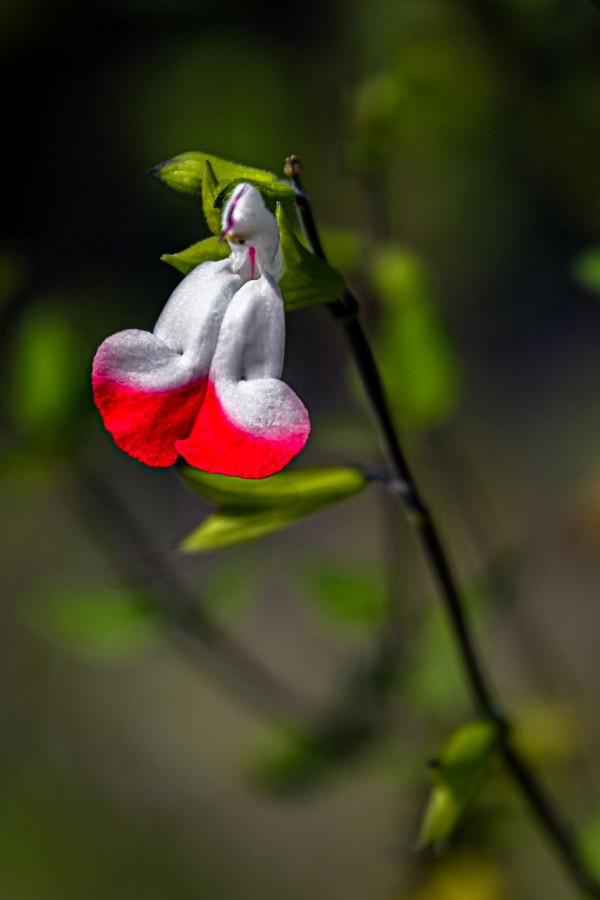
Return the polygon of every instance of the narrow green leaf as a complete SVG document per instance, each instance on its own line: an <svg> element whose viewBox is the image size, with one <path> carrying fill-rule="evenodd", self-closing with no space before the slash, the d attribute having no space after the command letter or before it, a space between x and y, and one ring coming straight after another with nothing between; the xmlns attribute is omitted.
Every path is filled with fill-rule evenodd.
<svg viewBox="0 0 600 900"><path fill-rule="evenodd" d="M33 625L47 637L68 645L83 654L107 659L120 658L134 652L146 649L156 641L161 633L161 623L157 613L148 603L138 596L117 594L107 589L77 589L69 588L38 597L28 610L28 618Z"/></svg>
<svg viewBox="0 0 600 900"><path fill-rule="evenodd" d="M219 183L209 160L207 159L204 164L201 194L203 210L207 224L211 232L217 235L221 233L221 210L216 208L214 204L220 190Z"/></svg>
<svg viewBox="0 0 600 900"><path fill-rule="evenodd" d="M230 253L230 248L226 241L220 241L218 237L214 236L200 241L177 253L171 254L166 253L161 256L161 260L171 265L185 276L199 264L206 261L223 259L228 257Z"/></svg>
<svg viewBox="0 0 600 900"><path fill-rule="evenodd" d="M261 479L247 479L208 473L184 465L179 471L186 485L195 493L211 503L244 507L254 509L303 501L321 503L344 498L362 490L367 485L367 478L363 471L355 467L311 467L284 472Z"/></svg>
<svg viewBox="0 0 600 900"><path fill-rule="evenodd" d="M258 538L277 531L325 507L339 502L357 493L368 485L367 477L358 468L321 468L297 470L256 481L209 474L190 469L183 469L184 481L200 496L223 505L184 540L180 549L189 552L199 552L231 546Z"/></svg>
<svg viewBox="0 0 600 900"><path fill-rule="evenodd" d="M575 275L578 281L587 288L593 291L600 293L600 248L594 248L581 255L576 262L574 268Z"/></svg>
<svg viewBox="0 0 600 900"><path fill-rule="evenodd" d="M372 273L375 285L383 304L383 313L377 349L387 387L393 403L405 426L420 427L437 423L452 412L458 400L460 377L457 357L439 313L437 299L424 266L415 254L398 247L387 247L374 255Z"/></svg>
<svg viewBox="0 0 600 900"><path fill-rule="evenodd" d="M495 747L498 735L498 725L487 719L480 719L469 723L456 730L445 746L440 758L430 765L430 774L433 786L425 813L419 840L420 846L439 848L445 844L461 819L479 784L485 767Z"/></svg>
<svg viewBox="0 0 600 900"><path fill-rule="evenodd" d="M205 163L208 161L218 182L223 185L236 180L243 181L251 181L263 185L268 185L277 182L277 178L272 172L238 164L213 155L194 151L180 154L173 158L158 164L150 172L170 187L180 192L197 196L201 195L203 178L205 173Z"/></svg>
<svg viewBox="0 0 600 900"><path fill-rule="evenodd" d="M250 511L246 508L224 507L210 516L181 543L181 550L194 553L229 547L260 538L280 530L304 515L309 515L313 510L312 506L305 509L298 506L290 508L272 506Z"/></svg>
<svg viewBox="0 0 600 900"><path fill-rule="evenodd" d="M277 222L280 230L281 248L285 264L285 271L278 283L283 297L285 309L289 311L313 304L329 302L339 298L343 292L345 285L344 279L340 272L313 254L303 246L296 236L281 204L278 204L276 212Z"/></svg>

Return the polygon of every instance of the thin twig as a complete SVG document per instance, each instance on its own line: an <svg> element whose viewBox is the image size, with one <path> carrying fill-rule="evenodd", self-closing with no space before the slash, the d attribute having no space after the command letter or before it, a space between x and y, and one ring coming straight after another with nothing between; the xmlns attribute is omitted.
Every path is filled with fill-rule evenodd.
<svg viewBox="0 0 600 900"><path fill-rule="evenodd" d="M481 662L460 594L434 520L417 487L401 447L392 417L379 370L367 338L358 317L358 301L347 286L341 298L329 304L330 310L343 327L365 391L376 419L392 469L399 480L398 498L403 504L410 520L414 523L433 575L438 585L468 686L477 712L496 721L499 726L499 750L509 774L528 804L540 827L554 846L574 881L588 897L600 898L600 884L588 871L570 828L532 770L513 744L509 720L497 701ZM293 156L286 160L285 173L291 180L296 194L296 204L306 238L313 253L322 259L326 259L313 216L310 202L301 182L302 167L298 158Z"/></svg>

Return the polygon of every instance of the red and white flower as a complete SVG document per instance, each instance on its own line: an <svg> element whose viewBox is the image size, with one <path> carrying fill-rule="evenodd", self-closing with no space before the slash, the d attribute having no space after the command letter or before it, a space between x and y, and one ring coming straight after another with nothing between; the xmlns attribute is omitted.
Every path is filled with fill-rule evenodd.
<svg viewBox="0 0 600 900"><path fill-rule="evenodd" d="M180 454L189 464L205 471L259 479L279 471L304 447L310 431L308 413L299 398L280 378L284 354L285 332L283 301L275 278L279 273L279 234L275 218L265 207L259 192L249 184L238 185L222 212L223 236L232 248L227 260L203 262L182 280L169 299L152 332L131 329L114 334L102 343L94 357L92 378L95 401L105 425L119 447L133 457L151 466L171 466Z"/></svg>

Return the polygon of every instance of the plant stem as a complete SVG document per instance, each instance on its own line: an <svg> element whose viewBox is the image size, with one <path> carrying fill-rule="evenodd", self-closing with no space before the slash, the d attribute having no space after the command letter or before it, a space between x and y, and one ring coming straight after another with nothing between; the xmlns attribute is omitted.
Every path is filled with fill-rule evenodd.
<svg viewBox="0 0 600 900"><path fill-rule="evenodd" d="M451 567L434 520L419 491L401 447L377 364L359 318L359 305L353 293L347 286L340 299L327 305L343 327L366 394L376 419L391 467L398 480L396 493L417 530L426 557L438 586L473 702L478 713L497 722L499 726L498 747L508 773L528 804L539 825L559 855L574 881L586 896L600 898L600 884L589 872L576 844L572 831L528 764L513 744L509 720L497 701L481 662L475 641ZM285 173L291 180L295 191L298 212L308 244L315 255L326 260L308 197L303 188L301 177L302 166L298 158L293 156L286 160Z"/></svg>

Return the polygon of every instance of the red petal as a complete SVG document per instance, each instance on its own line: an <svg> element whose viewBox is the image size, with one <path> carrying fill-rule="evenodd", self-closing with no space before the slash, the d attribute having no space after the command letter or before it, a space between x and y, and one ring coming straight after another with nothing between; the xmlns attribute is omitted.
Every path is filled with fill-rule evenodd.
<svg viewBox="0 0 600 900"><path fill-rule="evenodd" d="M294 433L283 433L277 438L268 438L243 430L228 419L217 396L213 385L209 382L200 412L189 438L175 442L176 449L190 465L208 472L254 479L263 478L280 471L304 446L311 430L307 419Z"/></svg>
<svg viewBox="0 0 600 900"><path fill-rule="evenodd" d="M105 426L112 435L117 445L131 456L150 466L163 467L172 465L177 459L176 441L187 436L190 432L203 400L207 379L203 377L180 387L161 391L151 391L133 388L95 373L93 379L94 399L104 421Z"/></svg>

